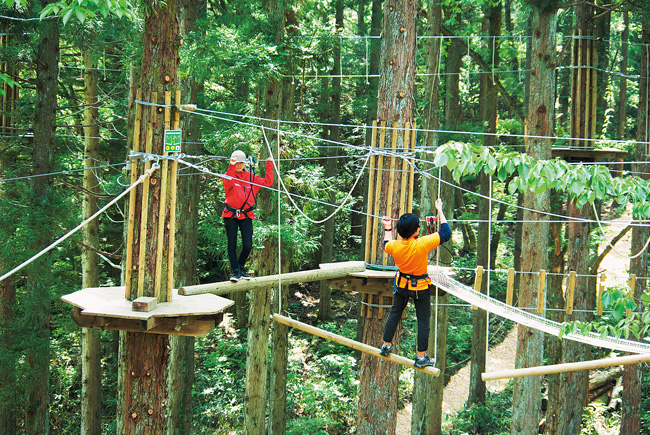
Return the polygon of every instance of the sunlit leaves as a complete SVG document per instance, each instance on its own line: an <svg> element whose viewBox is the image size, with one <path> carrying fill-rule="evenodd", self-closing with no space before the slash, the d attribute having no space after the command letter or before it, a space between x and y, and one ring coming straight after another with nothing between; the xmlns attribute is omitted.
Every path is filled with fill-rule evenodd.
<svg viewBox="0 0 650 435"><path fill-rule="evenodd" d="M62 21L65 26L73 16L82 24L89 18L101 17L105 18L110 15L114 15L120 18L125 17L131 20L136 20L135 6L126 0L62 0L57 2L46 5L43 9L40 14L41 19L57 15L62 17Z"/></svg>

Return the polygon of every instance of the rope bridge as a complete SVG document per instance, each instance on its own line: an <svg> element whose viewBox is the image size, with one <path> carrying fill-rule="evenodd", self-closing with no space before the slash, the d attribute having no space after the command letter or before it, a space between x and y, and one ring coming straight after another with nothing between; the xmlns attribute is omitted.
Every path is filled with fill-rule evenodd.
<svg viewBox="0 0 650 435"><path fill-rule="evenodd" d="M556 322L540 317L487 296L441 273L431 273L432 283L447 292L475 306L528 327L542 331L559 337L561 325ZM591 332L586 334L576 333L564 334L563 338L595 346L632 353L650 354L650 344L611 337L602 338L599 334Z"/></svg>

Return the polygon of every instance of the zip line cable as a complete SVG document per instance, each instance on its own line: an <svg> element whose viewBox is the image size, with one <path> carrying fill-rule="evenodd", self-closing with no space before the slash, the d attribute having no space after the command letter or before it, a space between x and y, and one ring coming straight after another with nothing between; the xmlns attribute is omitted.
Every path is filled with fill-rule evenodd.
<svg viewBox="0 0 650 435"><path fill-rule="evenodd" d="M87 168L75 169L63 171L54 172L42 174L38 174L27 176L16 177L3 179L0 179L0 183L5 182L36 178L40 177L57 175L70 173L79 172L87 170L99 169L117 166L123 166L127 163L125 162L122 163L110 164L92 167Z"/></svg>
<svg viewBox="0 0 650 435"><path fill-rule="evenodd" d="M41 251L5 274L0 277L0 282L4 280L31 263L64 241L86 225L88 223L93 220L107 209L118 201L134 188L141 183L152 173L159 167L157 162L152 165L152 167L140 176L138 180L91 216L76 227Z"/></svg>

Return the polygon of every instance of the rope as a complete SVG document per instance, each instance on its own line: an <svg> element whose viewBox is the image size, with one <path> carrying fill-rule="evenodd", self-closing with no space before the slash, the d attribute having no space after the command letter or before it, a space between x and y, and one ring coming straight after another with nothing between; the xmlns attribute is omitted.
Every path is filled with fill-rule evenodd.
<svg viewBox="0 0 650 435"><path fill-rule="evenodd" d="M650 236L643 247L638 253L632 256L626 254L619 251L611 244L611 240L606 237L604 230L599 219L594 200L592 203L595 218L598 223L600 231L610 247L612 248L612 250L620 256L627 259L632 259L636 258L642 254L647 249L650 242Z"/></svg>
<svg viewBox="0 0 650 435"><path fill-rule="evenodd" d="M392 305L387 305L375 304L362 301L361 300L361 304L364 305L372 307L383 308L392 308Z"/></svg>
<svg viewBox="0 0 650 435"><path fill-rule="evenodd" d="M156 169L159 167L157 163L152 166L152 167L139 177L139 179L128 188L83 222L66 234L32 257L0 277L1 282L34 261L71 236L114 204L139 184Z"/></svg>
<svg viewBox="0 0 650 435"><path fill-rule="evenodd" d="M273 160L274 167L278 173L278 179L280 184L289 197L291 203L298 212L309 221L315 224L323 223L331 218L343 208L343 206L352 194L356 186L361 178L370 159L371 153L369 153L363 166L359 172L359 174L353 185L339 206L328 216L320 220L315 220L306 215L295 202L292 197L281 178L277 166ZM270 146L264 127L262 127L263 135L269 152L272 152ZM280 132L279 127L279 121L278 124L278 133Z"/></svg>
<svg viewBox="0 0 650 435"><path fill-rule="evenodd" d="M518 323L547 333L555 336L559 336L562 324L529 313L519 308L508 305L479 292L443 274L439 274L441 288L451 294L473 305ZM600 334L591 332L586 334L578 333L564 334L563 338L605 348L627 352L646 354L650 354L650 344L629 340L610 337L601 338Z"/></svg>

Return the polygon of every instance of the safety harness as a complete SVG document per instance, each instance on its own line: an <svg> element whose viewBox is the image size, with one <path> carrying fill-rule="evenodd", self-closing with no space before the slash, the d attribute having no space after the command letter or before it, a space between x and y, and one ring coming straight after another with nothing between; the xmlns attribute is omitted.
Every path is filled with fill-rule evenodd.
<svg viewBox="0 0 650 435"><path fill-rule="evenodd" d="M224 205L226 210L234 214L238 219L243 213L247 219L248 217L247 213L253 211L256 207L256 196L253 192L253 188L251 184L251 187L241 208L237 209L233 207L226 203ZM250 183L254 182L253 181L255 176L255 169L253 164L258 161L253 157L251 160L252 166L251 164L250 179ZM251 194L253 195L253 204L248 208L244 210L243 206L245 206L249 199Z"/></svg>
<svg viewBox="0 0 650 435"><path fill-rule="evenodd" d="M400 271L396 272L395 282L397 287L404 289L408 289L409 282L412 288L417 289L419 281L425 280L429 284L431 283L431 279L427 273L422 275L418 275L406 274Z"/></svg>

